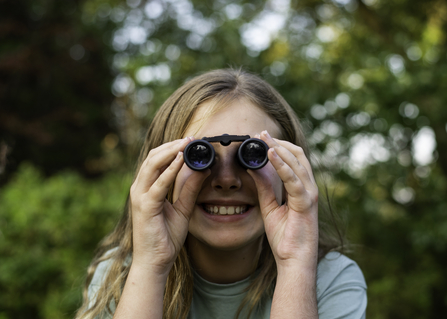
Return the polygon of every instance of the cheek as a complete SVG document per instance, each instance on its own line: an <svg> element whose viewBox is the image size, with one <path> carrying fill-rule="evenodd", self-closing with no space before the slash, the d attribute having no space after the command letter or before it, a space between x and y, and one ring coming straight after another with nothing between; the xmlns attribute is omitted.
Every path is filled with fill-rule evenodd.
<svg viewBox="0 0 447 319"><path fill-rule="evenodd" d="M177 176L174 183L173 198L173 202L175 202L179 197L181 191L186 181L193 172L194 171L190 170L185 163L183 166L177 175Z"/></svg>

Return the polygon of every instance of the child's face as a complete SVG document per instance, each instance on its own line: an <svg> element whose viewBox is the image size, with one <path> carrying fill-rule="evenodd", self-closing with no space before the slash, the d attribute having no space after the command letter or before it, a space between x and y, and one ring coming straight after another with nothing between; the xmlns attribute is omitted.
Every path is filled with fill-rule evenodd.
<svg viewBox="0 0 447 319"><path fill-rule="evenodd" d="M258 201L258 193L253 179L238 163L235 155L241 142L233 142L228 146L223 146L219 143L213 143L216 155L214 164L211 168L211 175L204 181L189 223L189 236L193 236L198 242L211 248L230 250L242 248L260 241L264 233L264 226ZM192 124L186 133L184 137L194 135L196 139L221 135L226 133L233 135L251 135L259 134L266 129L272 137L280 138L280 128L263 110L244 99L236 101L214 114L205 122L199 121L208 109L210 101L203 103L193 117ZM283 184L272 165L269 162L266 166L255 172L263 175L265 180L272 185L278 203L280 203L283 196ZM175 203L186 180L193 172L184 164L176 178L173 197ZM208 211L216 210L233 214L222 215L209 213ZM236 214L240 210L246 211L241 214Z"/></svg>

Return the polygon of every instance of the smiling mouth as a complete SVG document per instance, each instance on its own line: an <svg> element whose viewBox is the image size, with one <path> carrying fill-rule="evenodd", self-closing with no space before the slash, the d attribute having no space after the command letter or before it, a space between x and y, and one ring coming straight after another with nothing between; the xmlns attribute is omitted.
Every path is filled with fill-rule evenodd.
<svg viewBox="0 0 447 319"><path fill-rule="evenodd" d="M239 215L244 213L249 209L249 205L235 206L226 206L206 205L202 205L203 209L208 213L214 215Z"/></svg>

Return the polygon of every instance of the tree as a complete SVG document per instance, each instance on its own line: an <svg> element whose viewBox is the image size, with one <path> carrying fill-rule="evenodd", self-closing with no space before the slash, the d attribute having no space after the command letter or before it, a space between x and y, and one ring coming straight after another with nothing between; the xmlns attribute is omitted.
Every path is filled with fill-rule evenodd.
<svg viewBox="0 0 447 319"><path fill-rule="evenodd" d="M442 87L447 73L446 30L447 5L443 1L401 0L382 1L378 0L224 1L183 0L145 1L92 0L78 3L74 23L81 30L96 30L94 44L103 38L114 53L110 61L110 71L105 66L96 76L107 75L92 82L104 89L99 91L95 112L110 112L117 131L115 136L105 117L98 117L101 134L96 135L94 152L80 154L77 161L57 161L57 165L42 166L46 172L55 167L72 167L91 172L87 167L116 167L124 159L111 151L119 143L131 159L135 157L145 131L158 107L175 89L192 76L210 69L241 66L264 77L281 92L302 119L314 150L314 161L319 177L327 182L340 212L348 217L348 234L356 248L355 258L364 272L369 288L368 318L438 318L447 308L444 291L447 284L444 274L447 252L447 206L445 202L447 169L446 92ZM65 139L69 148L78 149L87 135L81 141ZM87 119L93 119L93 108L78 110ZM92 120L80 131L95 132L96 122ZM76 57L78 41L64 47ZM107 91L110 85L114 97L109 109ZM23 156L40 165L39 156ZM79 95L67 93L65 101L70 101ZM79 82L90 83L92 77L86 70L87 78ZM31 89L29 97L37 96L38 89ZM64 70L70 80L76 78L74 74ZM1 113L0 122L10 124ZM62 91L73 92L67 84ZM97 147L102 140L103 154ZM17 111L19 119L26 113ZM11 129L2 130L12 136ZM4 190L15 186L7 184Z"/></svg>
<svg viewBox="0 0 447 319"><path fill-rule="evenodd" d="M109 7L110 17L119 26L112 36L112 45L116 51L113 67L118 73L113 85L119 117L126 113L121 138L137 142L155 110L170 93L191 75L215 68L241 66L260 74L278 88L305 122L323 177L328 176L338 207L349 213L349 232L353 242L364 246L364 253L357 256L369 283L370 306L367 317L380 318L384 317L405 318L409 317L436 318L447 306L441 291L446 284L442 271L446 256L446 212L443 200L446 189L446 93L442 86L446 76L445 27L447 6L441 1L394 1L382 2L377 0L283 1L192 2L179 0L158 2L129 1L125 4Z"/></svg>
<svg viewBox="0 0 447 319"><path fill-rule="evenodd" d="M110 105L113 96L110 91L110 85L113 77L109 68L107 58L111 50L102 42L102 34L111 24L88 26L82 23L82 1L68 1L2 1L2 9L0 15L0 35L2 39L0 47L0 136L2 167L4 182L23 160L31 161L45 172L49 174L68 167L75 169L87 175L95 175L99 171L90 163L101 155L101 143L106 135L115 131L110 122Z"/></svg>

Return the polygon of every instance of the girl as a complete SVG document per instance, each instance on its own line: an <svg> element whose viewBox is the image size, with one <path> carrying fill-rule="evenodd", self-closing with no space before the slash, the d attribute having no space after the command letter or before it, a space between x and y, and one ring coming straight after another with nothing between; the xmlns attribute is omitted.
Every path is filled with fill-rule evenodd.
<svg viewBox="0 0 447 319"><path fill-rule="evenodd" d="M113 232L103 240L97 256L89 268L83 304L76 318L348 318L364 318L366 305L366 285L361 271L353 261L340 254L343 243L334 224L329 206L318 196L318 189L309 160L309 153L301 126L295 113L275 89L256 76L240 70L217 70L196 77L177 90L161 107L148 131L123 217ZM205 171L194 171L184 164L183 151L190 142L203 138L224 135L246 135L260 139L268 145L268 164L259 170L244 169L235 158L241 142L235 141L226 146L214 142L215 163Z"/></svg>

